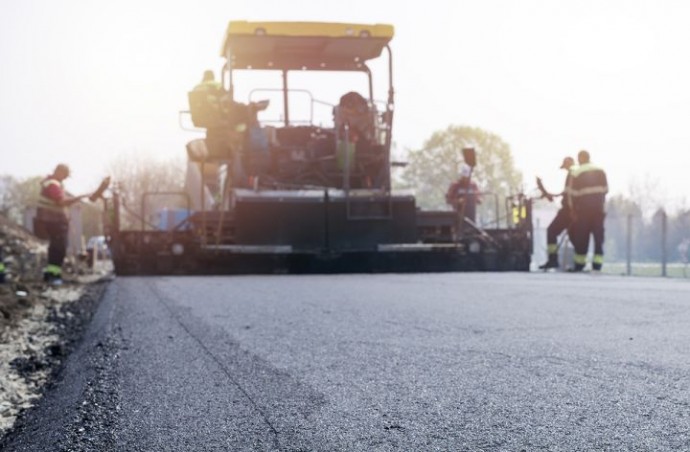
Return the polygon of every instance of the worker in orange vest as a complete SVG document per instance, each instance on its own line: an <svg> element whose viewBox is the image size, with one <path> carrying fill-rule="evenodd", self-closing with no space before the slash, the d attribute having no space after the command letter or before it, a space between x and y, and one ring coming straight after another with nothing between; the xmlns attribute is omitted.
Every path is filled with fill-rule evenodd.
<svg viewBox="0 0 690 452"><path fill-rule="evenodd" d="M66 253L69 224L69 220L66 208L78 202L87 195L76 197L71 197L66 194L62 184L65 179L70 176L70 168L64 164L58 164L52 174L43 179L40 184L40 194L36 216L35 231L38 236L49 240L48 257L48 264L44 270L44 281L56 285L62 284L62 266Z"/></svg>
<svg viewBox="0 0 690 452"><path fill-rule="evenodd" d="M476 183L471 180L471 176L472 170L469 165L463 164L460 173L460 177L449 186L445 196L446 202L452 206L455 211L462 212L464 217L476 223L476 217L477 205L481 203L480 192Z"/></svg>

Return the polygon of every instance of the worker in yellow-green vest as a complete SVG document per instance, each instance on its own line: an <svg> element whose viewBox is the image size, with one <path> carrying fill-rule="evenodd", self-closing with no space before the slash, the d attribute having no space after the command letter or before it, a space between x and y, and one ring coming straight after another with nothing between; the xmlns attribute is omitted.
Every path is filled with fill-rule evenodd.
<svg viewBox="0 0 690 452"><path fill-rule="evenodd" d="M195 86L193 90L188 93L192 122L197 127L210 128L214 128L222 125L226 115L226 109L224 105L227 95L220 82L216 81L213 71L207 70L203 74L202 81Z"/></svg>
<svg viewBox="0 0 690 452"><path fill-rule="evenodd" d="M66 253L68 235L69 221L66 208L78 202L85 196L71 197L66 195L62 183L70 174L69 166L62 164L58 164L53 173L42 180L40 184L40 193L36 215L35 228L40 230L35 231L38 236L49 240L48 257L48 264L44 271L44 280L54 285L62 284L62 266Z"/></svg>
<svg viewBox="0 0 690 452"><path fill-rule="evenodd" d="M578 153L579 166L571 171L570 176L569 192L573 217L573 222L570 232L570 236L575 252L575 264L573 271L579 272L583 270L586 264L586 258L589 246L590 234L594 240L594 254L592 264L592 271L600 271L603 264L603 259L605 204L605 198L608 191L607 177L604 170L590 162L590 155L588 151L583 150Z"/></svg>

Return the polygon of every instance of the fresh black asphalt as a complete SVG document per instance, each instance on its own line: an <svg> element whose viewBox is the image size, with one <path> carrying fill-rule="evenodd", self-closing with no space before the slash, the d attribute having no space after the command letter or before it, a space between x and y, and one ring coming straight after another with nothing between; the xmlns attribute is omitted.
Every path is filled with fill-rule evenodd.
<svg viewBox="0 0 690 452"><path fill-rule="evenodd" d="M223 451L403 451L664 450L690 450L690 283L684 281L562 274L470 274L118 278L111 283L81 347L71 356L51 390L6 445L6 450Z"/></svg>

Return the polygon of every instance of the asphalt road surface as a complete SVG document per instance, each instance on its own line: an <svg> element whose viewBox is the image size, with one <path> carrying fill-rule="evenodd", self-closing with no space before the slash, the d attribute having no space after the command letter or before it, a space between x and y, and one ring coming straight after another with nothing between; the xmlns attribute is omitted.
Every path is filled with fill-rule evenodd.
<svg viewBox="0 0 690 452"><path fill-rule="evenodd" d="M35 415L8 450L226 451L252 450L310 451L547 450L690 450L690 283L684 281L562 274L421 274L387 275L118 278L111 284L82 346L69 360L62 376Z"/></svg>

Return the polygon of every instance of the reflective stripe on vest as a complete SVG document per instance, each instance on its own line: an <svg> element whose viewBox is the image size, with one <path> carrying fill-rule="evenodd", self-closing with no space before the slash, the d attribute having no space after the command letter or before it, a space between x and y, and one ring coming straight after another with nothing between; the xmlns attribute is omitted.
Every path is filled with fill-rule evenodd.
<svg viewBox="0 0 690 452"><path fill-rule="evenodd" d="M216 90L220 91L222 89L222 85L220 82L212 80L207 80L209 81L203 81L198 84L194 87L194 90Z"/></svg>
<svg viewBox="0 0 690 452"><path fill-rule="evenodd" d="M571 189L569 195L573 197L579 197L592 194L604 194L608 193L608 188L605 186L596 186L592 187L586 187L579 190Z"/></svg>
<svg viewBox="0 0 690 452"><path fill-rule="evenodd" d="M571 167L570 174L572 178L576 178L577 177L583 173L591 171L600 170L602 169L596 166L591 163L585 163L578 166Z"/></svg>
<svg viewBox="0 0 690 452"><path fill-rule="evenodd" d="M604 194L608 193L608 186L605 172L600 168L590 163L586 163L572 170L570 174L569 189L569 193L572 198L594 194Z"/></svg>

